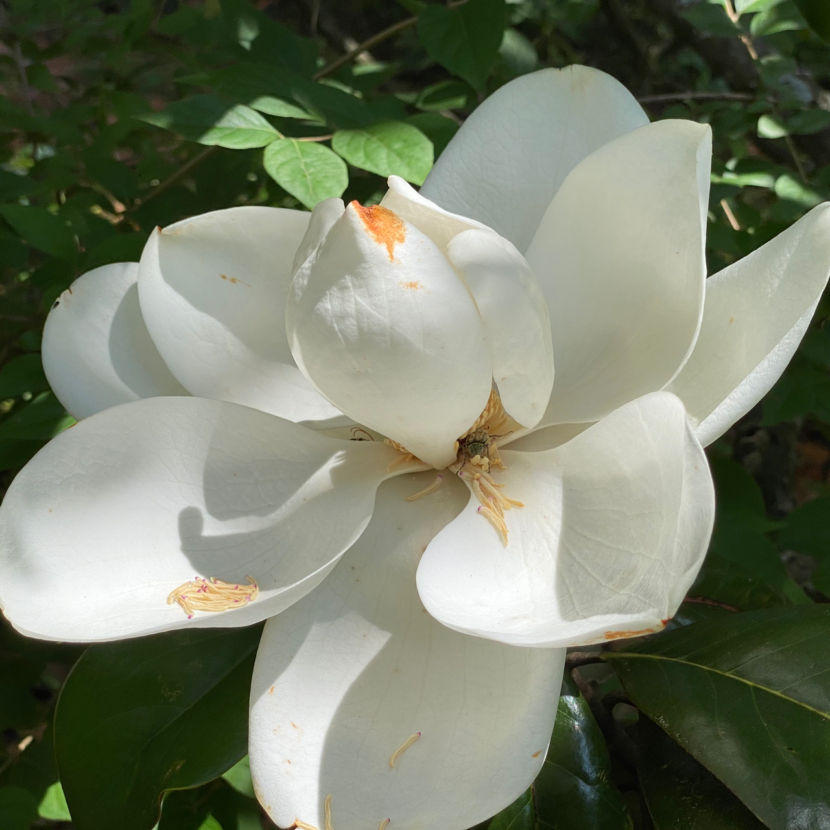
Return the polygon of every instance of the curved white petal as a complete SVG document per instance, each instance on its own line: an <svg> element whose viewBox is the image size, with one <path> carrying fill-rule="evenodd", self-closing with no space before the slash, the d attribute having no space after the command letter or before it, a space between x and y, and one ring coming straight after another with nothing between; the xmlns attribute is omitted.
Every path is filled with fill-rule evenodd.
<svg viewBox="0 0 830 830"><path fill-rule="evenodd" d="M704 242L708 200L711 130L694 122L666 120L635 130L608 144L581 162L565 181L550 206L527 253L527 260L543 288L550 316L557 375L551 399L542 424L594 422L617 407L644 394L661 389L676 374L693 347L702 316L705 275Z"/></svg>
<svg viewBox="0 0 830 830"><path fill-rule="evenodd" d="M293 259L309 223L309 212L250 206L212 212L188 219L152 234L142 254L139 275L139 296L145 321L158 350L177 379L192 395L244 404L294 421L326 420L341 415L311 387L293 363L284 332L284 315Z"/></svg>
<svg viewBox="0 0 830 830"><path fill-rule="evenodd" d="M438 159L420 192L446 209L483 222L514 243L520 251L525 252L549 204L567 175L581 160L606 143L649 122L647 116L631 94L613 77L590 67L572 66L562 69L546 69L517 78L502 87L474 111Z"/></svg>
<svg viewBox="0 0 830 830"><path fill-rule="evenodd" d="M699 440L706 446L715 440L760 400L779 378L792 357L806 331L830 275L830 202L815 208L793 226L748 256L707 279L703 323L694 350L680 373L666 388L683 400L696 427Z"/></svg>
<svg viewBox="0 0 830 830"><path fill-rule="evenodd" d="M375 490L397 453L381 444L330 439L306 428L243 406L194 398L154 398L104 410L63 433L40 451L15 479L0 509L0 604L11 623L23 633L42 638L69 641L109 640L189 626L230 627L258 622L286 608L317 585L366 526L373 510ZM197 576L244 584L248 574L259 584L260 596L246 607L219 613L198 611L191 621L179 606L166 603L171 591Z"/></svg>
<svg viewBox="0 0 830 830"><path fill-rule="evenodd" d="M448 244L448 258L471 290L483 322L495 381L505 410L524 427L533 427L541 420L550 397L554 381L554 358L549 317L543 294L533 273L523 257L510 242L491 231L472 229L458 234Z"/></svg>
<svg viewBox="0 0 830 830"><path fill-rule="evenodd" d="M297 819L322 830L325 826L325 799L331 795L331 826L339 830L373 830L389 818L389 830L466 830L509 804L531 783L541 767L552 728L564 660L564 650L519 649L453 632L431 618L424 610L415 588L415 572L421 553L430 540L464 505L464 491L454 479L421 501L407 502L404 497L428 484L434 474L396 478L379 489L377 509L369 527L318 591L267 624L259 649L252 687L249 750L255 791L275 823L287 828ZM389 766L393 753L418 731L420 737Z"/></svg>
<svg viewBox="0 0 830 830"><path fill-rule="evenodd" d="M449 212L425 197L404 180L397 176L390 176L388 180L389 189L381 201L381 205L391 210L431 239L445 256L449 243L457 234L473 228L488 229L487 226L473 219Z"/></svg>
<svg viewBox="0 0 830 830"><path fill-rule="evenodd" d="M481 319L467 288L429 238L385 207L363 208L352 202L315 253L298 272L291 287L286 314L286 327L292 352L303 373L326 398L359 423L394 439L431 466L442 468L455 460L454 442L480 415L491 392L492 374Z"/></svg>
<svg viewBox="0 0 830 830"><path fill-rule="evenodd" d="M499 442L499 447L510 445L510 450L525 452L538 452L553 449L566 443L592 426L589 422L578 424L560 424L543 428L519 435L516 439L510 440L513 436L508 436L505 440Z"/></svg>
<svg viewBox="0 0 830 830"><path fill-rule="evenodd" d="M544 452L502 452L507 469L495 475L506 495L525 504L506 513L510 541L505 548L496 532L477 511L478 501L472 498L462 514L434 539L421 560L417 576L420 595L429 613L456 630L518 645L545 646L583 645L659 630L673 614L695 577L706 551L714 518L714 493L706 459L678 398L659 391L626 405L560 447Z"/></svg>
<svg viewBox="0 0 830 830"><path fill-rule="evenodd" d="M312 211L308 226L294 257L291 272L292 278L300 268L316 250L337 220L344 214L345 207L341 198L331 198L319 202Z"/></svg>
<svg viewBox="0 0 830 830"><path fill-rule="evenodd" d="M45 373L54 392L65 408L77 419L84 418L106 408L138 399L164 395L187 395L186 391L170 373L149 335L140 311L137 286L138 263L118 263L100 267L82 275L55 302L47 317L43 333L42 356Z"/></svg>

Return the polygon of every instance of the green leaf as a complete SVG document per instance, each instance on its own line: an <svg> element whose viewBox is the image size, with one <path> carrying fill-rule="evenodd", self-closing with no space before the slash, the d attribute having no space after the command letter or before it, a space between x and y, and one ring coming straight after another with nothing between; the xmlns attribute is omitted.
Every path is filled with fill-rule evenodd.
<svg viewBox="0 0 830 830"><path fill-rule="evenodd" d="M812 30L826 42L830 42L830 5L824 0L795 0L796 5L804 18Z"/></svg>
<svg viewBox="0 0 830 830"><path fill-rule="evenodd" d="M242 794L251 798L255 798L255 795L250 770L249 758L247 755L236 764L224 773L222 777L237 791Z"/></svg>
<svg viewBox="0 0 830 830"><path fill-rule="evenodd" d="M0 205L0 214L29 245L47 254L66 260L73 259L78 252L72 232L64 220L42 208L10 204Z"/></svg>
<svg viewBox="0 0 830 830"><path fill-rule="evenodd" d="M536 830L536 819L531 788L493 818L486 830Z"/></svg>
<svg viewBox="0 0 830 830"><path fill-rule="evenodd" d="M721 781L764 823L773 828L820 827L830 795L830 780L826 772L830 764L830 650L826 649L830 626L830 605L810 605L746 612L699 623L664 634L620 652L607 652L602 655L614 668L633 702Z"/></svg>
<svg viewBox="0 0 830 830"><path fill-rule="evenodd" d="M412 124L425 134L432 143L434 156L438 158L459 129L459 125L451 119L436 112L424 112L408 117L407 123Z"/></svg>
<svg viewBox="0 0 830 830"><path fill-rule="evenodd" d="M425 6L418 16L418 37L431 58L468 82L476 89L483 90L502 41L506 24L506 6L504 0L470 0L464 4L451 8L436 4Z"/></svg>
<svg viewBox="0 0 830 830"><path fill-rule="evenodd" d="M788 129L776 118L766 114L760 116L757 123L757 133L760 137L768 139L778 139L788 135Z"/></svg>
<svg viewBox="0 0 830 830"><path fill-rule="evenodd" d="M777 179L775 185L775 193L781 199L793 202L804 208L811 208L825 200L821 195L805 185L790 174L784 174Z"/></svg>
<svg viewBox="0 0 830 830"><path fill-rule="evenodd" d="M75 419L68 414L52 392L43 392L27 404L16 406L12 412L0 425L0 441L44 441L52 438L75 423Z"/></svg>
<svg viewBox="0 0 830 830"><path fill-rule="evenodd" d="M104 827L117 827L121 830L150 830L159 818L159 800L164 791L198 786L223 774L246 754L249 682L261 626L243 628L191 630L90 647L75 665L61 692L55 722L55 749L63 786L76 830L99 830Z"/></svg>
<svg viewBox="0 0 830 830"><path fill-rule="evenodd" d="M636 729L638 747L637 768L640 786L656 830L764 830L764 825L719 781L648 719L641 717Z"/></svg>
<svg viewBox="0 0 830 830"><path fill-rule="evenodd" d="M780 587L767 584L753 572L713 552L709 552L697 577L688 593L688 597L728 606L732 609L742 611L771 607L792 605Z"/></svg>
<svg viewBox="0 0 830 830"><path fill-rule="evenodd" d="M586 701L566 674L567 691L560 697L551 744L543 767L534 784L538 826L541 830L552 828L556 830L623 830L632 826L621 794L611 782L611 762L606 744Z"/></svg>
<svg viewBox="0 0 830 830"><path fill-rule="evenodd" d="M26 354L12 359L0 369L0 400L17 397L25 392L36 393L44 391L49 388L42 366L40 354Z"/></svg>
<svg viewBox="0 0 830 830"><path fill-rule="evenodd" d="M41 818L54 821L71 821L71 817L61 784L57 782L50 786L43 798L38 808L38 814Z"/></svg>
<svg viewBox="0 0 830 830"><path fill-rule="evenodd" d="M265 170L280 186L306 206L311 208L324 199L341 196L348 184L348 172L344 161L328 148L316 142L305 142L286 138L274 142L265 149L263 160Z"/></svg>
<svg viewBox="0 0 830 830"><path fill-rule="evenodd" d="M215 145L231 149L246 149L263 147L280 137L278 131L257 112L244 105L226 103L212 94L194 96L175 103L162 112L137 116L143 121L164 128L205 145Z"/></svg>
<svg viewBox="0 0 830 830"><path fill-rule="evenodd" d="M5 830L29 830L30 826L37 818L37 803L33 795L23 788L9 786L0 788L0 826Z"/></svg>
<svg viewBox="0 0 830 830"><path fill-rule="evenodd" d="M393 121L388 121L358 129L335 132L332 141L332 148L350 164L385 177L397 175L416 185L422 185L433 164L433 145L424 133L411 124Z"/></svg>
<svg viewBox="0 0 830 830"><path fill-rule="evenodd" d="M787 127L791 134L811 134L826 129L830 124L830 112L822 109L813 109L800 112L787 119Z"/></svg>

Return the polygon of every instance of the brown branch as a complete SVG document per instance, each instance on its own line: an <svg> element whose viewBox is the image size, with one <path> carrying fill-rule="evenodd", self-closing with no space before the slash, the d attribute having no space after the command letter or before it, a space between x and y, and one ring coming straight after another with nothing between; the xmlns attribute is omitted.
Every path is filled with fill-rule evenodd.
<svg viewBox="0 0 830 830"><path fill-rule="evenodd" d="M731 92L726 92L687 91L683 92L659 94L641 97L637 99L640 104L669 102L689 100L723 100L752 101L756 100L760 97L749 93Z"/></svg>
<svg viewBox="0 0 830 830"><path fill-rule="evenodd" d="M142 199L137 199L131 209L134 210L142 206L152 199L165 192L172 186L185 177L218 151L219 147L215 145L206 148L188 161L150 192Z"/></svg>
<svg viewBox="0 0 830 830"><path fill-rule="evenodd" d="M355 48L326 66L313 75L313 80L319 80L332 74L355 59L362 53L402 31L416 24L418 20L417 16L404 19L358 44Z"/></svg>

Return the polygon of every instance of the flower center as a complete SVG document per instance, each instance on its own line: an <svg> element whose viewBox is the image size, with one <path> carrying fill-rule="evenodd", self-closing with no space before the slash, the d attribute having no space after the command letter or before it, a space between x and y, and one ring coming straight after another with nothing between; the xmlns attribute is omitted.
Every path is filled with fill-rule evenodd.
<svg viewBox="0 0 830 830"><path fill-rule="evenodd" d="M524 507L522 502L509 498L501 492L505 485L497 483L492 474L494 468L505 468L498 452L497 443L509 421L498 394L494 388L483 411L470 428L456 442L456 460L448 469L464 481L480 502L478 512L492 524L499 534L504 545L508 545L508 529L504 514L513 507ZM387 438L384 442L402 454L390 465L390 469L414 463L423 464L420 460L399 443ZM443 481L439 475L427 488L407 498L411 501L428 495L436 490Z"/></svg>
<svg viewBox="0 0 830 830"><path fill-rule="evenodd" d="M213 577L206 578L198 577L179 586L170 593L167 600L168 604L177 603L188 614L188 619L192 618L195 611L219 612L243 607L257 598L259 589L257 583L251 576L246 576L250 584L244 585L228 583Z"/></svg>

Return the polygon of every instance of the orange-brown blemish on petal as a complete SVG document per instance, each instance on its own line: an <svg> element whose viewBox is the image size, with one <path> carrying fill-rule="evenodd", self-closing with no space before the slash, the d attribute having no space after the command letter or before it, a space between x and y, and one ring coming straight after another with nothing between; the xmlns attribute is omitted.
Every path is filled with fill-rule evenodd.
<svg viewBox="0 0 830 830"><path fill-rule="evenodd" d="M535 758L539 757L541 754L541 750L534 753L533 752L532 757Z"/></svg>
<svg viewBox="0 0 830 830"><path fill-rule="evenodd" d="M425 290L423 285L420 281L416 280L410 281L402 281L398 284L407 289L414 290Z"/></svg>
<svg viewBox="0 0 830 830"><path fill-rule="evenodd" d="M247 283L238 278L234 277L229 277L224 274L220 274L221 279L228 281L232 284L242 284L248 287L252 287Z"/></svg>
<svg viewBox="0 0 830 830"><path fill-rule="evenodd" d="M364 207L354 200L350 205L357 213L368 232L378 244L385 245L387 250L390 261L394 261L394 251L395 245L404 242L406 235L405 223L392 211L379 205Z"/></svg>
<svg viewBox="0 0 830 830"><path fill-rule="evenodd" d="M649 628L641 630L617 631L608 631L603 636L605 640L613 640L643 636L661 631L663 626L659 626L654 628Z"/></svg>

